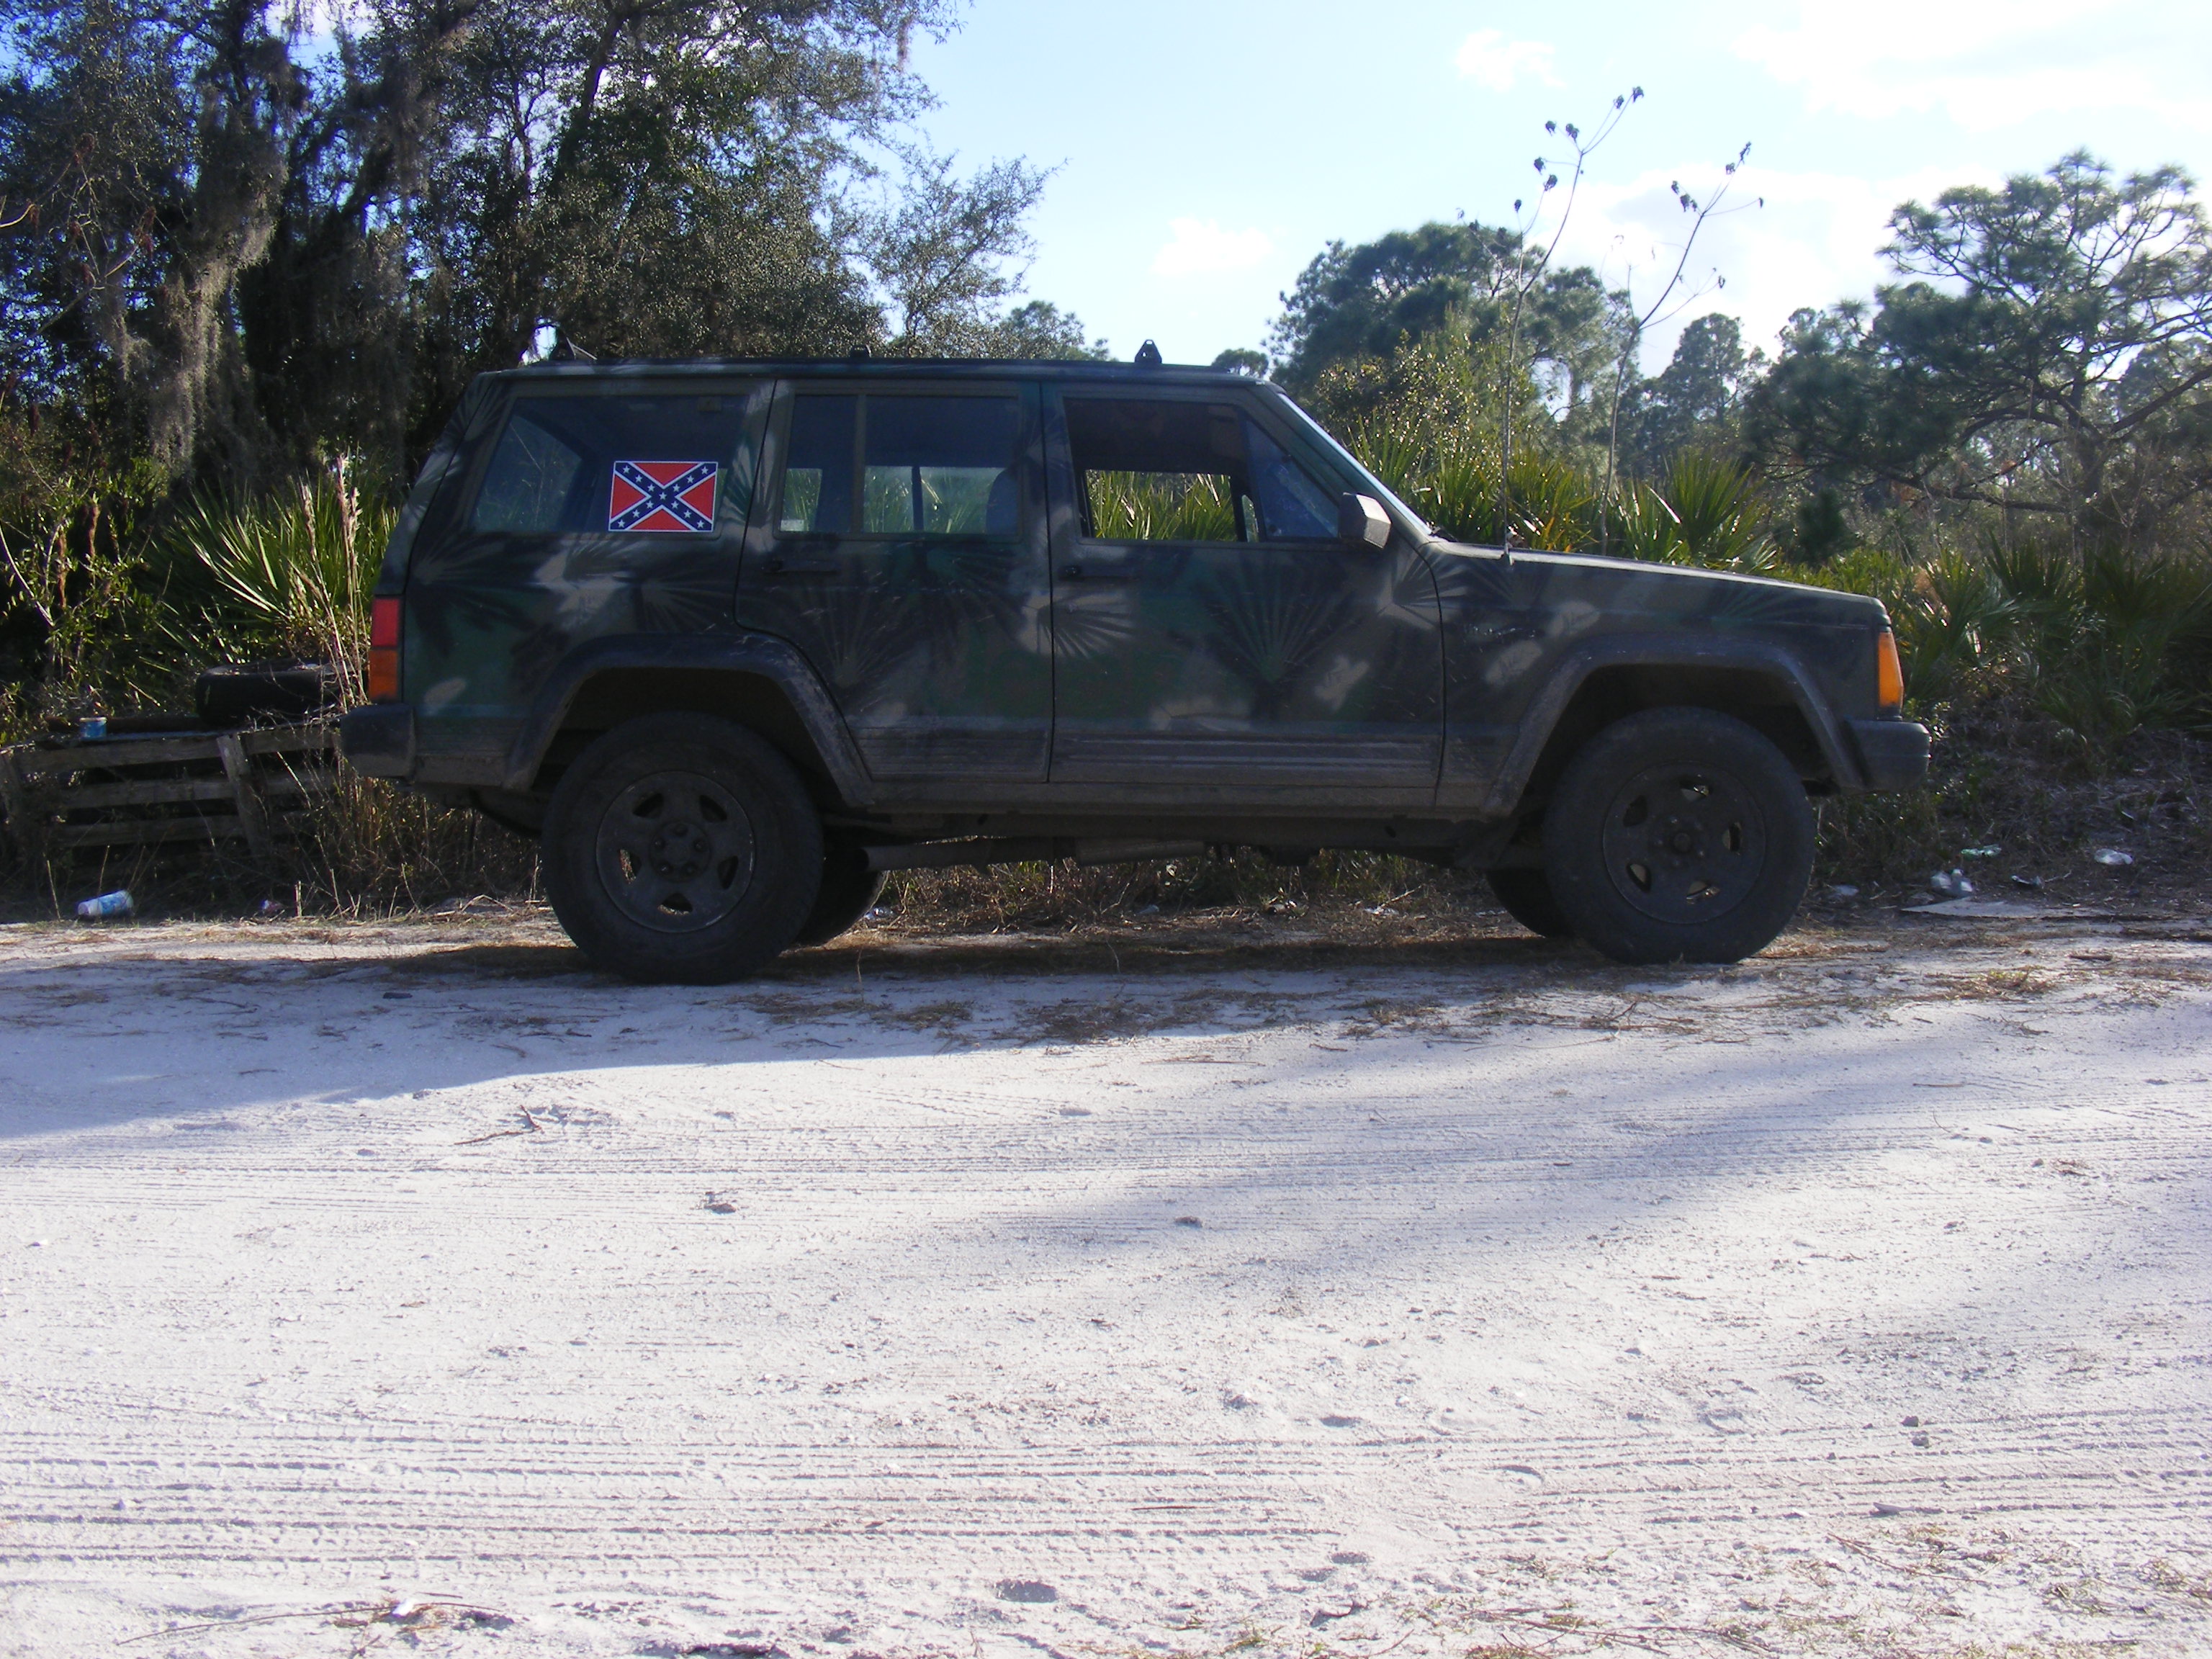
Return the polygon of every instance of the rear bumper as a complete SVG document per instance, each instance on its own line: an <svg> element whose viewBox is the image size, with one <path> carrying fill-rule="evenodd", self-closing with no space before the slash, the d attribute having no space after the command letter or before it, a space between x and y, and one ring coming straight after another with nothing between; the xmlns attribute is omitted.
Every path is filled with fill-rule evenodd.
<svg viewBox="0 0 2212 1659"><path fill-rule="evenodd" d="M1900 720L1853 720L1850 725L1867 788L1875 791L1903 790L1920 783L1928 774L1931 735L1924 725Z"/></svg>
<svg viewBox="0 0 2212 1659"><path fill-rule="evenodd" d="M366 775L404 779L414 772L416 757L416 722L412 706L399 703L368 705L353 708L343 714L340 726L340 749L347 763Z"/></svg>

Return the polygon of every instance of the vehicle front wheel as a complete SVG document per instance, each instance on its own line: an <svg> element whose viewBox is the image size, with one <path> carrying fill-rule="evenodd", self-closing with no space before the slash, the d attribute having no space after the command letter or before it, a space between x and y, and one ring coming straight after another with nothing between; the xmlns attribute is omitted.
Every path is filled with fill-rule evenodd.
<svg viewBox="0 0 2212 1659"><path fill-rule="evenodd" d="M1814 852L1814 814L1796 770L1769 739L1741 720L1710 710L1672 707L1631 715L1601 731L1568 763L1544 819L1545 873L1562 913L1577 934L1604 954L1623 963L1734 962L1771 944L1794 916L1809 879Z"/></svg>
<svg viewBox="0 0 2212 1659"><path fill-rule="evenodd" d="M1513 920L1534 934L1548 939L1562 939L1572 937L1575 929L1552 892L1548 878L1541 869L1507 868L1487 871L1486 879L1495 897Z"/></svg>
<svg viewBox="0 0 2212 1659"><path fill-rule="evenodd" d="M548 897L564 929L596 965L638 981L705 984L724 982L755 971L790 945L813 907L824 865L819 817L793 769L771 746L750 732L702 714L668 714L635 719L599 737L567 769L549 804L542 845Z"/></svg>
<svg viewBox="0 0 2212 1659"><path fill-rule="evenodd" d="M826 857L818 893L814 905L793 942L799 947L818 945L840 936L858 923L874 905L887 883L884 872L868 870L864 853L855 848L832 848Z"/></svg>

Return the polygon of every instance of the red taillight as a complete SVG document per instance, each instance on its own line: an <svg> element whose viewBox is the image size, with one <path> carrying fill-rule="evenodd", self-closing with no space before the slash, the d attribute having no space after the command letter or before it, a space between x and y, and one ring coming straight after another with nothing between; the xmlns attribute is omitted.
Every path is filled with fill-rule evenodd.
<svg viewBox="0 0 2212 1659"><path fill-rule="evenodd" d="M402 600L397 597L378 597L372 601L371 636L366 688L369 701L379 702L398 702L401 697L400 650L402 634Z"/></svg>

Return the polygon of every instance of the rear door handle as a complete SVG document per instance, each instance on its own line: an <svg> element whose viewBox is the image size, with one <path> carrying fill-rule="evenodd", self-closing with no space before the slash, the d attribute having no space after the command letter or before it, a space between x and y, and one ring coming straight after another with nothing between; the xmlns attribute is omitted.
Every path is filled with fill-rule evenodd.
<svg viewBox="0 0 2212 1659"><path fill-rule="evenodd" d="M1134 573L1122 566L1087 567L1080 563L1073 563L1062 568L1061 579L1069 581L1121 582L1131 580Z"/></svg>
<svg viewBox="0 0 2212 1659"><path fill-rule="evenodd" d="M768 577L836 574L840 567L832 562L789 560L778 556L770 556L763 563L762 574Z"/></svg>

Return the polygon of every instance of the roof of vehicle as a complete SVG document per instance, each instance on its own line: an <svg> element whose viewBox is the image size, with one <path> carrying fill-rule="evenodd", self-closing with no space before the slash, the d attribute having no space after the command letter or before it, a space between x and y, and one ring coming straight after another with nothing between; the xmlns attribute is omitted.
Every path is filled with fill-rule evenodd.
<svg viewBox="0 0 2212 1659"><path fill-rule="evenodd" d="M612 375L701 376L737 373L826 378L998 379L1011 376L1149 386L1179 385L1268 384L1237 370L1196 365L1141 366L1132 362L1048 359L940 359L871 357L825 358L741 358L577 360L548 361L494 373L486 378L527 380L600 378Z"/></svg>

